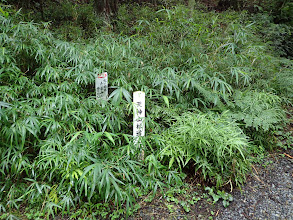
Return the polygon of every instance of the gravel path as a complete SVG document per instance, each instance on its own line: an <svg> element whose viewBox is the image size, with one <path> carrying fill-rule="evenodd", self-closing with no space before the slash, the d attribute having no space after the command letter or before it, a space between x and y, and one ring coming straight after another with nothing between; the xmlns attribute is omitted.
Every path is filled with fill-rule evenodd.
<svg viewBox="0 0 293 220"><path fill-rule="evenodd" d="M273 155L265 160L261 165L254 166L253 173L248 176L247 182L242 189L242 193L238 190L233 193L234 200L228 208L222 209L219 215L216 219L229 219L233 220L252 219L268 219L272 220L279 219L286 219L290 220L293 219L293 159L289 157L293 154L292 150L281 156L278 154Z"/></svg>

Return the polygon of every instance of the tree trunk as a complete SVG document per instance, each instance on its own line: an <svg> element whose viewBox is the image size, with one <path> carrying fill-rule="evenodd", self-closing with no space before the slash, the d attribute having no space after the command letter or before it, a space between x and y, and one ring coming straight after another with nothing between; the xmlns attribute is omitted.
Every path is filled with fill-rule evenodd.
<svg viewBox="0 0 293 220"><path fill-rule="evenodd" d="M44 6L44 0L40 0L40 7L41 15L43 22L45 20L44 15L44 9L43 4Z"/></svg>
<svg viewBox="0 0 293 220"><path fill-rule="evenodd" d="M226 10L230 8L235 9L233 10L238 10L239 8L240 1L238 0L220 0L218 3L218 4L217 8L222 11Z"/></svg>
<svg viewBox="0 0 293 220"><path fill-rule="evenodd" d="M104 14L108 16L112 16L117 14L118 10L118 0L94 0L94 5L95 9L98 14Z"/></svg>

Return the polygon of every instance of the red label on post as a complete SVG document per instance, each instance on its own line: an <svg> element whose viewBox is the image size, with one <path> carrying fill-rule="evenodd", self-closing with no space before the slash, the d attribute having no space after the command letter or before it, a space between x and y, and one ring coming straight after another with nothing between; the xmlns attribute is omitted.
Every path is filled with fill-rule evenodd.
<svg viewBox="0 0 293 220"><path fill-rule="evenodd" d="M106 73L102 73L102 74L97 77L99 78L106 78L107 77L107 73L105 72Z"/></svg>

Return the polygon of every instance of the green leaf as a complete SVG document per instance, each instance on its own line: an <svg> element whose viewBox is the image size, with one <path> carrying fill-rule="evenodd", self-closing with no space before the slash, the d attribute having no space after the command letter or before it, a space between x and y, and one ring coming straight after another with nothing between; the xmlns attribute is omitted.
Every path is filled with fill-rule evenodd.
<svg viewBox="0 0 293 220"><path fill-rule="evenodd" d="M114 135L107 132L104 132L104 134L108 139L109 140L115 145L115 142L112 136Z"/></svg>
<svg viewBox="0 0 293 220"><path fill-rule="evenodd" d="M164 101L168 108L170 107L169 104L169 100L167 96L162 96L164 100Z"/></svg>

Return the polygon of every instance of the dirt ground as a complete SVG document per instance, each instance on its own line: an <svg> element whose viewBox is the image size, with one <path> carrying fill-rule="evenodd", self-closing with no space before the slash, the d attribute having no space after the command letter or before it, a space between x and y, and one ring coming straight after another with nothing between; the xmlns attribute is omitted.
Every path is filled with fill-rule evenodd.
<svg viewBox="0 0 293 220"><path fill-rule="evenodd" d="M231 194L233 196L233 200L227 208L224 208L221 201L214 204L209 198L200 197L200 194L205 192L199 188L195 189L199 194L200 201L190 207L190 209L187 213L182 206L182 205L171 202L166 198L160 197L157 198L150 203L141 203L142 207L131 219L177 219L229 219L233 220L258 219L267 219L271 220L276 219L290 220L293 219L293 149L281 152L275 152L271 154L259 164L253 166L252 172L247 176L247 181L241 190L235 188Z"/></svg>

